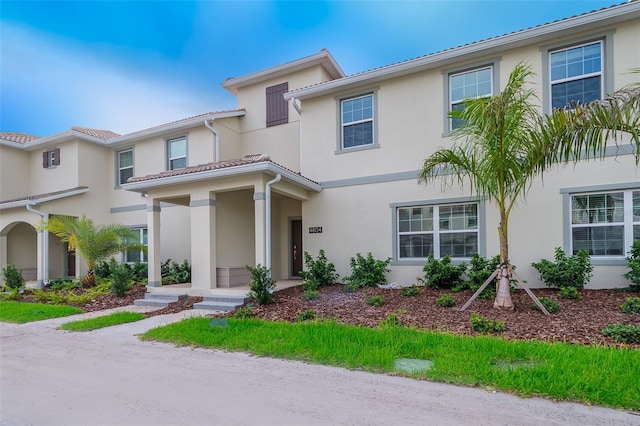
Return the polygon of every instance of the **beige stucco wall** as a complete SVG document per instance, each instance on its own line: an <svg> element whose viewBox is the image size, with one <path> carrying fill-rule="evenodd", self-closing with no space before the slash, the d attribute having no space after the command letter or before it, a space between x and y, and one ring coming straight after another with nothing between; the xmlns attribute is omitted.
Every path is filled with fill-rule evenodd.
<svg viewBox="0 0 640 426"><path fill-rule="evenodd" d="M219 267L242 267L255 264L255 244L254 221L255 216L253 196L253 190L235 191L216 193L216 232L217 262Z"/></svg>
<svg viewBox="0 0 640 426"><path fill-rule="evenodd" d="M52 192L64 189L69 189L79 186L78 167L78 141L71 141L62 143L49 147L36 150L30 152L29 171L30 169L30 194L40 194ZM60 148L60 165L51 167L47 169L43 168L43 152L56 148Z"/></svg>
<svg viewBox="0 0 640 426"><path fill-rule="evenodd" d="M37 233L34 227L26 223L18 223L7 233L7 263L15 265L17 269L29 269L36 268L37 264L36 252L37 244Z"/></svg>
<svg viewBox="0 0 640 426"><path fill-rule="evenodd" d="M29 153L15 148L0 145L0 200L8 200L20 197L28 194L30 177L29 170Z"/></svg>

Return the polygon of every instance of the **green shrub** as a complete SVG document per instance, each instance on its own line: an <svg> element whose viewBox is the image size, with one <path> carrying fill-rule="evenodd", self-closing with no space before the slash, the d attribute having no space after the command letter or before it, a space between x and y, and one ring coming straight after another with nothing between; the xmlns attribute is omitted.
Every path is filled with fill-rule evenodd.
<svg viewBox="0 0 640 426"><path fill-rule="evenodd" d="M80 282L74 280L68 279L58 279L49 281L49 285L52 290L71 290L82 287Z"/></svg>
<svg viewBox="0 0 640 426"><path fill-rule="evenodd" d="M253 310L251 306L247 306L245 307L241 307L236 310L233 314L232 316L237 319L244 319L253 318L254 314Z"/></svg>
<svg viewBox="0 0 640 426"><path fill-rule="evenodd" d="M304 292L309 291L316 291L318 290L320 285L318 281L313 278L306 278L308 279L304 279L302 284L302 288Z"/></svg>
<svg viewBox="0 0 640 426"><path fill-rule="evenodd" d="M248 296L255 302L260 305L271 303L273 298L273 290L275 287L275 280L272 280L270 270L265 266L259 265L253 267L246 265L247 270L250 272L251 278L249 285L251 291L250 291Z"/></svg>
<svg viewBox="0 0 640 426"><path fill-rule="evenodd" d="M418 295L419 291L417 286L412 286L408 287L403 287L401 290L401 292L402 296L409 297L415 296Z"/></svg>
<svg viewBox="0 0 640 426"><path fill-rule="evenodd" d="M109 261L102 261L95 264L94 269L94 274L96 278L106 279L111 277L111 273L112 265L115 265L117 262L112 257Z"/></svg>
<svg viewBox="0 0 640 426"><path fill-rule="evenodd" d="M491 258L485 258L476 253L471 258L469 268L466 273L468 280L462 284L455 287L452 291L457 291L465 288L469 288L474 292L478 290L484 283L498 268L500 264L500 255L496 255ZM495 298L496 294L495 279L493 284L489 284L478 297L480 299L487 300L491 300ZM513 265L512 269L516 269Z"/></svg>
<svg viewBox="0 0 640 426"><path fill-rule="evenodd" d="M374 259L370 251L365 258L359 253L350 259L351 272L350 276L345 277L345 282L354 284L359 287L375 286L386 282L385 273L391 270L387 268L391 261L391 257L384 260Z"/></svg>
<svg viewBox="0 0 640 426"><path fill-rule="evenodd" d="M374 295L370 296L367 296L365 300L366 304L371 306L378 307L382 306L383 302L383 297L379 295Z"/></svg>
<svg viewBox="0 0 640 426"><path fill-rule="evenodd" d="M560 311L561 307L560 303L557 302L544 296L539 298L540 303L546 308L549 313L556 313ZM531 303L531 308L536 310L540 310L540 309L535 303Z"/></svg>
<svg viewBox="0 0 640 426"><path fill-rule="evenodd" d="M622 276L632 282L631 286L635 291L640 291L640 240L634 240L634 241L626 259L629 271Z"/></svg>
<svg viewBox="0 0 640 426"><path fill-rule="evenodd" d="M344 291L348 293L353 293L358 291L360 287L356 284L355 283L347 282L344 286Z"/></svg>
<svg viewBox="0 0 640 426"><path fill-rule="evenodd" d="M560 298L565 299L569 299L578 300L582 299L582 297L579 292L577 288L573 287L566 286L562 286L558 294Z"/></svg>
<svg viewBox="0 0 640 426"><path fill-rule="evenodd" d="M303 294L303 298L306 300L315 300L319 298L319 291L317 290L305 290Z"/></svg>
<svg viewBox="0 0 640 426"><path fill-rule="evenodd" d="M444 294L442 295L436 299L436 305L442 307L451 307L455 306L456 302L455 298L452 296L448 294Z"/></svg>
<svg viewBox="0 0 640 426"><path fill-rule="evenodd" d="M328 261L325 254L325 251L321 249L316 260L307 252L304 252L304 257L306 268L307 266L308 271L299 271L299 275L306 281L313 281L317 283L317 286L328 285L335 283L339 276L336 272L334 264Z"/></svg>
<svg viewBox="0 0 640 426"><path fill-rule="evenodd" d="M301 322L313 320L316 318L316 314L314 310L310 309L301 312L296 315L295 321L297 322Z"/></svg>
<svg viewBox="0 0 640 426"><path fill-rule="evenodd" d="M475 331L482 333L494 333L501 332L505 330L504 322L497 320L490 320L478 313L473 313L470 317L471 328Z"/></svg>
<svg viewBox="0 0 640 426"><path fill-rule="evenodd" d="M545 259L531 264L540 274L540 279L549 287L574 287L577 289L583 289L592 276L593 267L590 261L590 257L587 251L583 250L579 250L577 254L567 257L563 250L559 246L555 250L555 263Z"/></svg>
<svg viewBox="0 0 640 426"><path fill-rule="evenodd" d="M621 306L621 310L625 313L630 314L640 314L640 297L627 297L625 301Z"/></svg>
<svg viewBox="0 0 640 426"><path fill-rule="evenodd" d="M131 267L126 263L122 263L112 268L111 277L111 289L112 293L121 298L125 296L127 291L131 288L133 277L133 271Z"/></svg>
<svg viewBox="0 0 640 426"><path fill-rule="evenodd" d="M184 260L180 265L176 262L169 258L165 261L161 263L161 270L162 284L183 283L187 283L191 281L191 266L187 260Z"/></svg>
<svg viewBox="0 0 640 426"><path fill-rule="evenodd" d="M23 288L25 284L25 281L23 277L21 272L17 269L15 265L9 264L2 270L4 287L6 287L12 290L19 290Z"/></svg>
<svg viewBox="0 0 640 426"><path fill-rule="evenodd" d="M603 335L613 338L616 342L623 343L640 343L640 325L608 324L602 331Z"/></svg>
<svg viewBox="0 0 640 426"><path fill-rule="evenodd" d="M148 264L144 263L137 259L132 266L132 273L133 273L132 277L135 282L139 283L145 281L148 277ZM189 276L190 274L190 266L189 268Z"/></svg>
<svg viewBox="0 0 640 426"><path fill-rule="evenodd" d="M399 319L397 314L393 313L387 315L385 319L381 320L378 325L380 329L381 328L393 327L401 325L401 323Z"/></svg>
<svg viewBox="0 0 640 426"><path fill-rule="evenodd" d="M424 278L422 279L427 287L436 289L441 288L452 288L458 286L461 282L461 276L465 273L467 265L464 263L457 265L452 264L450 256L446 255L441 259L435 259L433 255L430 255L423 269L424 273Z"/></svg>

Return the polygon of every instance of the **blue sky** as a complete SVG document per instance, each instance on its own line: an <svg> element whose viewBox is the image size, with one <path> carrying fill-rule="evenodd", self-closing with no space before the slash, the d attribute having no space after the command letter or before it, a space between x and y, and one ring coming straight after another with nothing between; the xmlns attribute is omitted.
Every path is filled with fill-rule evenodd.
<svg viewBox="0 0 640 426"><path fill-rule="evenodd" d="M126 133L202 113L235 108L235 98L219 86L227 77L236 77L306 56L327 47L347 74L351 74L619 3L613 0L411 1L123 1L0 1L0 131L17 131L45 136L66 130L75 125Z"/></svg>

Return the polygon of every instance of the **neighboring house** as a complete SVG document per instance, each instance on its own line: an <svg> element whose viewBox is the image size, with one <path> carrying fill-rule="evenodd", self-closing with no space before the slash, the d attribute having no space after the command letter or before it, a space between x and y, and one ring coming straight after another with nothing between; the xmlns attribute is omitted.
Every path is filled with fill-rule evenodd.
<svg viewBox="0 0 640 426"><path fill-rule="evenodd" d="M302 267L303 250L315 255L323 248L342 276L349 274L349 259L358 252L393 258L389 280L409 284L416 281L429 254L466 260L475 252L489 257L499 252L497 233L498 217L496 207L458 187L444 188L439 184L417 185L417 176L423 160L440 147L451 145L450 130L461 124L448 120L447 111L462 107L461 101L468 96L489 96L500 91L514 66L524 59L536 69L535 87L544 112L578 101L588 103L640 79L629 70L640 67L640 2L630 2L349 76L345 75L328 51L224 82L222 86L238 97L237 110L209 113L125 135L78 127L43 139L20 133L0 133L0 268L11 262L38 281L65 276L80 276L82 267L56 237L34 229L42 215L86 215L98 223L121 223L139 230L140 240L148 245L148 253L125 253L123 261L149 261L149 285L160 285L160 262L168 258L191 260L193 293L229 285L248 263L271 266L274 279L292 279ZM554 247L561 246L569 253L583 248L590 251L595 269L590 288L624 286L625 255L634 240L640 238L640 173L627 140L622 140L607 158L559 168L534 183L526 200L513 212L510 227L511 260L531 286L540 285L530 263L553 255Z"/></svg>

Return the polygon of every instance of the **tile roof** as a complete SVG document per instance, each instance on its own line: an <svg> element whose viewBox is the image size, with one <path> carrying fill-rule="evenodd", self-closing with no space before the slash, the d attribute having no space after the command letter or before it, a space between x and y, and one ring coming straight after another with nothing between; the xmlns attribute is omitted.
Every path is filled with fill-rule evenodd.
<svg viewBox="0 0 640 426"><path fill-rule="evenodd" d="M26 201L31 200L36 201L40 199L46 198L59 195L64 196L64 194L87 189L89 188L86 186L79 186L77 187L63 190L52 192L33 195L6 200L0 200L0 205L10 203L22 201Z"/></svg>
<svg viewBox="0 0 640 426"><path fill-rule="evenodd" d="M209 163L178 169L166 171L160 173L137 177L132 177L128 179L127 183L141 182L164 178L216 170L245 165L264 162L270 162L270 158L266 155L262 154L256 154L252 155L248 155L241 158Z"/></svg>
<svg viewBox="0 0 640 426"><path fill-rule="evenodd" d="M72 126L71 129L72 130L105 140L113 138L120 136L120 135L116 133L109 130L105 130L88 128L76 126Z"/></svg>
<svg viewBox="0 0 640 426"><path fill-rule="evenodd" d="M40 137L26 133L20 132L0 132L0 139L2 139L13 142L23 144L35 140L40 139Z"/></svg>

